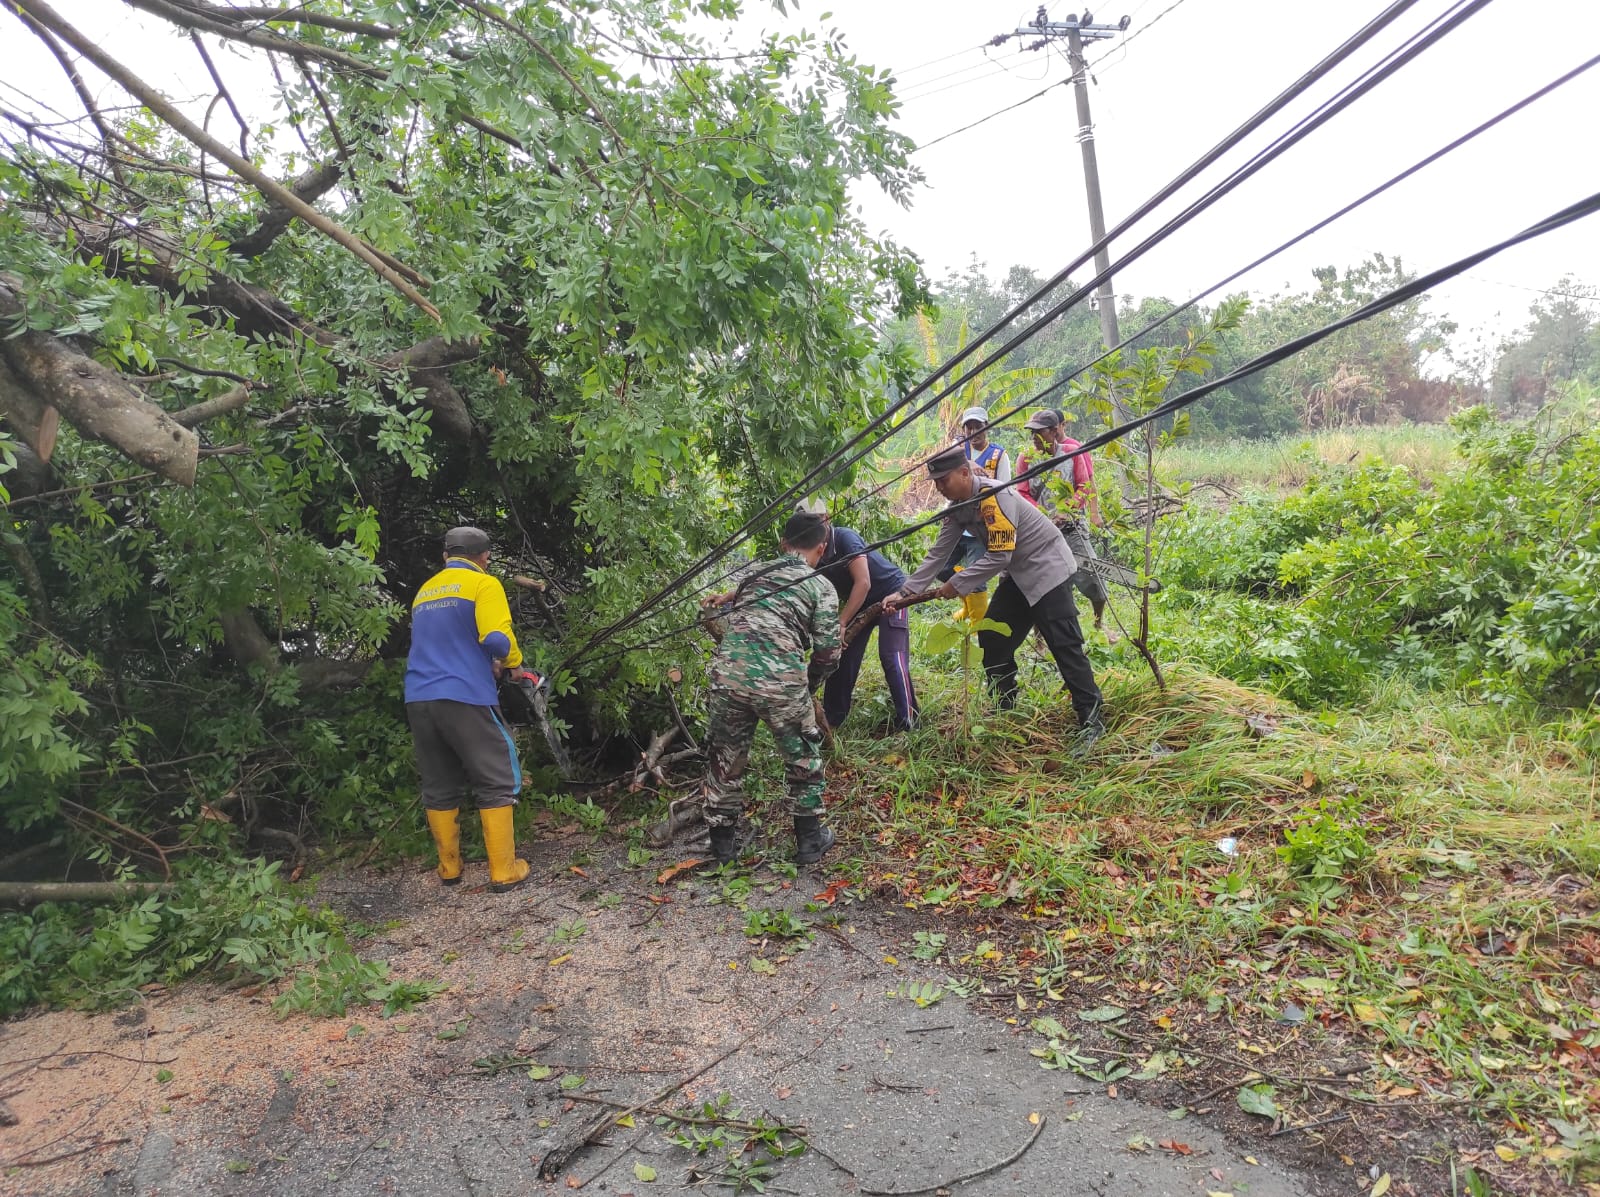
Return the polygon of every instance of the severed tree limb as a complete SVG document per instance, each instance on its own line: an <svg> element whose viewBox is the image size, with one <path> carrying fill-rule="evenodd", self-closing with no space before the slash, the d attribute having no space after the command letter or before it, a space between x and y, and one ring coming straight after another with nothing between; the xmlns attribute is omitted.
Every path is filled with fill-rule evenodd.
<svg viewBox="0 0 1600 1197"><path fill-rule="evenodd" d="M196 434L176 424L163 410L140 394L115 371L90 358L65 341L40 331L27 331L0 342L0 351L15 378L41 402L56 408L84 435L111 445L127 457L186 488L194 484L199 452ZM0 319L21 316L24 304L7 281L0 280Z"/></svg>
<svg viewBox="0 0 1600 1197"><path fill-rule="evenodd" d="M464 398L448 379L447 368L479 355L480 344L476 337L452 342L442 337L432 337L382 359L380 364L384 369L403 371L421 390L419 401L434 414L433 427L457 441L470 442L474 434L474 423Z"/></svg>
<svg viewBox="0 0 1600 1197"><path fill-rule="evenodd" d="M182 28L211 32L225 39L243 42L266 50L278 52L297 59L313 58L340 66L357 74L382 77L388 73L355 56L329 46L305 42L264 31L252 25L240 26L216 18L210 5L172 3L167 0L125 0L133 7L148 12ZM34 7L28 0L17 0L23 6Z"/></svg>
<svg viewBox="0 0 1600 1197"><path fill-rule="evenodd" d="M283 660L278 647L264 632L253 614L246 608L220 613L218 617L228 651L241 666L259 666L270 675L291 667L299 678L302 691L307 693L350 688L360 684L371 671L374 662L367 660L350 661L331 658L316 658L288 663Z"/></svg>
<svg viewBox="0 0 1600 1197"><path fill-rule="evenodd" d="M167 892L171 887L167 883L131 882L0 882L0 906L15 907L29 906L50 902L72 902L109 903Z"/></svg>
<svg viewBox="0 0 1600 1197"><path fill-rule="evenodd" d="M400 31L392 27L311 11L303 6L288 7L231 5L221 6L206 5L186 0L172 0L175 7L193 11L217 21L246 22L290 23L307 25L382 39L392 39L399 36Z"/></svg>
<svg viewBox="0 0 1600 1197"><path fill-rule="evenodd" d="M65 20L43 0L13 0L17 9L48 29L70 45L192 144L212 155L267 196L356 256L414 305L437 322L442 319L437 309L412 285L413 281L426 286L426 280L412 270L397 271L372 247L294 195L289 189L193 123L171 102ZM153 0L138 0L139 7L158 8Z"/></svg>
<svg viewBox="0 0 1600 1197"><path fill-rule="evenodd" d="M193 428L216 417L241 409L247 405L252 393L250 386L245 384L233 388L221 395L197 403L173 413L171 417L174 422L186 428Z"/></svg>
<svg viewBox="0 0 1600 1197"><path fill-rule="evenodd" d="M0 477L0 483L9 493L11 504L32 499L46 490L50 479L50 468L28 445L15 445L14 454L17 463L14 469Z"/></svg>
<svg viewBox="0 0 1600 1197"><path fill-rule="evenodd" d="M8 529L0 528L0 548L11 561L21 579L32 603L31 618L38 624L48 630L51 623L51 612L48 594L37 565L23 540Z"/></svg>

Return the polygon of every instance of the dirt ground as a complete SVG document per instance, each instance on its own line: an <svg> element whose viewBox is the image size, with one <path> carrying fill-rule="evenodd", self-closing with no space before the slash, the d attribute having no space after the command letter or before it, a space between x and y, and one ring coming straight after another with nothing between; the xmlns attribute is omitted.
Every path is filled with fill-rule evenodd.
<svg viewBox="0 0 1600 1197"><path fill-rule="evenodd" d="M1372 1163L1284 1156L1262 1120L1187 1118L1064 1071L1045 1071L1028 1052L1042 1041L1007 1003L906 990L945 977L911 959L912 913L873 901L805 913L824 876L804 869L794 882L757 867L746 906L806 918L811 941L746 937L746 912L726 902L723 882L696 872L658 883L659 864L630 871L622 846L569 832L529 848L536 876L512 895L489 895L478 864L458 890L444 890L424 867L326 874L319 893L351 919L384 928L360 945L403 977L438 977L450 987L412 1011L386 1020L369 1007L339 1019L273 1016L270 991L251 993L197 985L153 992L116 1014L45 1013L0 1025L0 1090L17 1123L0 1128L0 1193L61 1197L150 1197L157 1194L460 1194L466 1197L585 1188L603 1194L737 1191L740 1170L761 1159L761 1135L779 1124L803 1130L810 1149L755 1175L772 1193L902 1195L956 1188L963 1194L1230 1194L1269 1197L1361 1192L1373 1185ZM687 1150L641 1112L630 1129L613 1128L541 1183L538 1162L611 1103L638 1105L688 1077L663 1105L698 1108L702 1123L677 1123L678 1135L714 1139L704 1156ZM1400 1155L1395 1147L1396 1192L1405 1192Z"/></svg>

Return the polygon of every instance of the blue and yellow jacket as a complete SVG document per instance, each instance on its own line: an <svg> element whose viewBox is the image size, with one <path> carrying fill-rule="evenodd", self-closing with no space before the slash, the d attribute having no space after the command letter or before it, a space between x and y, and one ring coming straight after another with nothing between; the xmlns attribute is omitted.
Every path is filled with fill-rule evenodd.
<svg viewBox="0 0 1600 1197"><path fill-rule="evenodd" d="M446 699L473 705L498 706L498 695L491 662L502 658L509 669L520 665L523 659L513 633L508 603L502 584L470 560L454 557L418 591L412 606L412 635L405 679L405 702Z"/></svg>

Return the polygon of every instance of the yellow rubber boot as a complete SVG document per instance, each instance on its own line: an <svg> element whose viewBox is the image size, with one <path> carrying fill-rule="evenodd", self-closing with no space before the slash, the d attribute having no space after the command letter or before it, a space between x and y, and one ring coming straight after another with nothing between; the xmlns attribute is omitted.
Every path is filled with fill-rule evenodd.
<svg viewBox="0 0 1600 1197"><path fill-rule="evenodd" d="M530 866L527 862L516 857L513 824L513 806L479 809L490 873L490 891L497 893L509 891L522 883L529 876Z"/></svg>
<svg viewBox="0 0 1600 1197"><path fill-rule="evenodd" d="M444 885L453 886L460 883L462 870L458 809L443 811L429 809L425 813L437 849L439 860L437 872Z"/></svg>

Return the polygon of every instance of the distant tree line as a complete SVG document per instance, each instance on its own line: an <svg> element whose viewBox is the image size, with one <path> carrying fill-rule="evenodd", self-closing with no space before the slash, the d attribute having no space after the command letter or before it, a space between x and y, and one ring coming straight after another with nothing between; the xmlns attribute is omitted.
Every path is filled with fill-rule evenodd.
<svg viewBox="0 0 1600 1197"><path fill-rule="evenodd" d="M1524 413L1546 402L1552 387L1573 380L1600 379L1600 324L1596 291L1566 278L1532 305L1530 324L1477 363L1451 358L1448 346L1457 324L1428 310L1426 298L1417 299L1336 334L1290 360L1249 377L1207 398L1192 414L1196 436L1261 438L1326 427L1406 421L1441 422L1458 409L1486 399L1508 414ZM1376 254L1354 267L1314 269L1311 289L1255 299L1237 329L1221 334L1218 371L1228 371L1288 339L1320 327L1413 278L1398 257ZM1037 289L1043 280L1028 267L1014 266L996 281L976 259L960 272L951 272L933 288L937 309L927 319L903 321L890 331L892 341L921 344L930 361L941 360ZM992 371L995 393L1021 369L1072 372L1103 352L1098 314L1085 302L1059 317ZM1123 336L1139 331L1173 310L1175 303L1164 297L1125 298L1118 314ZM1202 306L1133 341L1131 350L1181 344L1190 326L1204 323L1215 309ZM1187 377L1173 386L1174 395L1200 382ZM1075 286L1068 282L1052 298L1064 298Z"/></svg>

